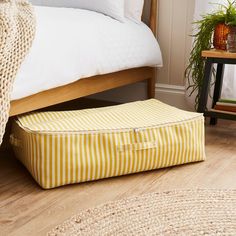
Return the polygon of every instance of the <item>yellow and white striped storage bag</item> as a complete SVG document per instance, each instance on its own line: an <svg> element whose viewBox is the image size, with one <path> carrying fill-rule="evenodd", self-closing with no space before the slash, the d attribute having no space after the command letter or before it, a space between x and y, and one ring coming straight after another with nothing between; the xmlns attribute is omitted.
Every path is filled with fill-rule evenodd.
<svg viewBox="0 0 236 236"><path fill-rule="evenodd" d="M205 159L204 131L204 119L202 114L183 111L165 104L155 99L136 102L121 105L102 108L73 111L51 112L38 112L20 116L18 118L14 124L11 139L16 154L19 159L27 168L35 179L43 188L47 189L69 184L76 183L155 169L192 162L201 161Z"/></svg>

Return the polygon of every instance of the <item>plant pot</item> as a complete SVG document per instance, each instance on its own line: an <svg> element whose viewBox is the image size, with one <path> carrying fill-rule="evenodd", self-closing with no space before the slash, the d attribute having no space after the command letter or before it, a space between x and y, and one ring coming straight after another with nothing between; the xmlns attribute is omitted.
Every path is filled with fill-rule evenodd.
<svg viewBox="0 0 236 236"><path fill-rule="evenodd" d="M223 23L219 23L221 24L217 24L215 28L214 33L213 45L215 49L220 50L227 50L227 38L228 34L230 31L230 27Z"/></svg>
<svg viewBox="0 0 236 236"><path fill-rule="evenodd" d="M236 26L230 26L230 30L227 36L227 51L232 53L236 53Z"/></svg>

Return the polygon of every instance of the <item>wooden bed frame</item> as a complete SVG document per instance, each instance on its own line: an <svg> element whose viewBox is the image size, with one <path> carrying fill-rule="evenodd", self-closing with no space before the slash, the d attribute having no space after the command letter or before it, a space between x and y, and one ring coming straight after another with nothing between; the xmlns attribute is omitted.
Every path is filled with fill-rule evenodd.
<svg viewBox="0 0 236 236"><path fill-rule="evenodd" d="M89 78L85 78L73 83L38 93L28 97L17 100L12 101L11 104L10 116L13 116L54 105L69 101L115 88L121 87L126 85L135 83L141 81L147 80L148 84L148 97L152 99L155 95L155 87L156 69L149 67L142 67L113 73L104 75L94 76ZM150 11L149 26L154 34L156 36L157 24L158 0L149 0L151 5L150 6Z"/></svg>

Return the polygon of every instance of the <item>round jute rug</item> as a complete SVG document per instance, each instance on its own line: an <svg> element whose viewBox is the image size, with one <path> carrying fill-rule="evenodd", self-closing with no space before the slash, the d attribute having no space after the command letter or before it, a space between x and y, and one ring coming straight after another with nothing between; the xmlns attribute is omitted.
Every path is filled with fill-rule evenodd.
<svg viewBox="0 0 236 236"><path fill-rule="evenodd" d="M97 235L188 235L236 235L236 190L180 190L178 191L170 191L162 193L154 193L126 199L120 201L110 202L93 209L86 210L71 218L48 233L49 236L54 236Z"/></svg>

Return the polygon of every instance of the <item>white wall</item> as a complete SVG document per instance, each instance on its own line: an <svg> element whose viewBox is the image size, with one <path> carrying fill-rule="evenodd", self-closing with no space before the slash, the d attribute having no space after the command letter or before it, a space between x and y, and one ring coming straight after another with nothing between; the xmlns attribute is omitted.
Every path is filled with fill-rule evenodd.
<svg viewBox="0 0 236 236"><path fill-rule="evenodd" d="M194 12L194 8L195 0L160 0L159 17L159 21L158 38L163 52L164 66L160 71L159 69L158 78L159 83L166 84L176 85L180 86L184 85L183 77L185 68L187 63L192 40L189 36L191 34L192 24Z"/></svg>
<svg viewBox="0 0 236 236"><path fill-rule="evenodd" d="M160 44L162 51L163 55L164 67L158 70L157 79L157 85L156 94L159 99L165 102L182 107L186 107L185 89L184 72L187 64L192 42L192 38L189 36L192 32L192 24L194 16L195 0L159 0L159 9L158 32L158 40Z"/></svg>

